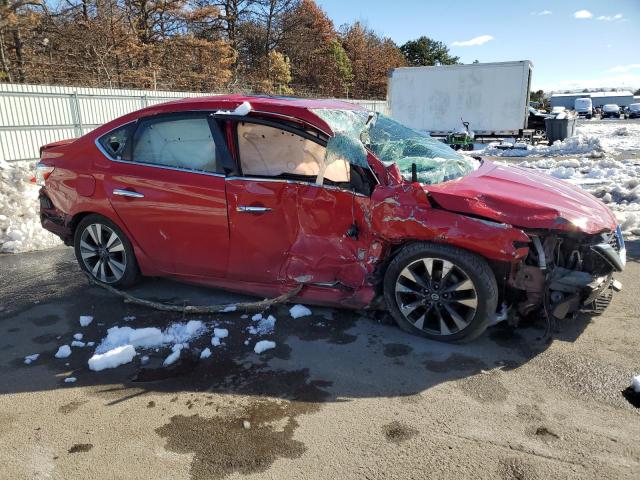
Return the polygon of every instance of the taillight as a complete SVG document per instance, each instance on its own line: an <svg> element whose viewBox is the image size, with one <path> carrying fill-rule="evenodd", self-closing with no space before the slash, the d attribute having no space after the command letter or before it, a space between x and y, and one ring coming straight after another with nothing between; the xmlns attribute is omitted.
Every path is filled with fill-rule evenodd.
<svg viewBox="0 0 640 480"><path fill-rule="evenodd" d="M35 183L39 185L44 186L45 182L49 177L54 170L53 166L46 165L42 163L38 163L36 166L36 170L34 179Z"/></svg>

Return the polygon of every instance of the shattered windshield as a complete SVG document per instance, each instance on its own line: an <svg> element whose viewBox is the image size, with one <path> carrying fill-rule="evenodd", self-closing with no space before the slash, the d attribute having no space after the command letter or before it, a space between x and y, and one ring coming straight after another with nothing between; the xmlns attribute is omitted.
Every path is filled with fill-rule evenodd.
<svg viewBox="0 0 640 480"><path fill-rule="evenodd" d="M416 131L382 114L373 112L329 109L313 109L314 113L324 120L331 128L338 139L334 145L341 150L341 156L346 156L352 164L366 166L366 157L362 155L362 146L366 147L387 166L395 163L406 180L411 180L412 163L416 164L418 182L426 184L435 184L465 176L478 168L479 162L471 158L461 155L443 143L431 137L427 134ZM327 146L328 158L334 148L330 142Z"/></svg>

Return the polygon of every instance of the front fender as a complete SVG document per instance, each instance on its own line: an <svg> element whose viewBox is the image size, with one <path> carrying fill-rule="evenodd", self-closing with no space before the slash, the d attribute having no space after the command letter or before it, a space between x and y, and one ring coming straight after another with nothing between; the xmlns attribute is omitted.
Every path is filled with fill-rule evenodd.
<svg viewBox="0 0 640 480"><path fill-rule="evenodd" d="M372 229L383 241L394 243L416 240L448 244L474 252L488 259L506 262L517 262L528 255L528 247L523 245L529 242L529 237L520 229L504 224L479 219L432 207L423 189L410 184L392 186L378 187L372 197L372 207L371 211Z"/></svg>

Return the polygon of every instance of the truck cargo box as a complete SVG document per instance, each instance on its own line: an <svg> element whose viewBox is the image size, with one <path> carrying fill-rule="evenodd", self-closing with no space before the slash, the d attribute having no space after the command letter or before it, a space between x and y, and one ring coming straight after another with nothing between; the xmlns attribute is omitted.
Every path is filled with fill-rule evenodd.
<svg viewBox="0 0 640 480"><path fill-rule="evenodd" d="M462 120L470 122L470 128L478 135L517 135L527 127L529 94L532 68L532 63L526 60L522 61L477 64L424 67L404 67L393 70L388 85L388 98L392 117L401 122L415 129L428 131L435 135L444 135L449 132L462 128Z"/></svg>

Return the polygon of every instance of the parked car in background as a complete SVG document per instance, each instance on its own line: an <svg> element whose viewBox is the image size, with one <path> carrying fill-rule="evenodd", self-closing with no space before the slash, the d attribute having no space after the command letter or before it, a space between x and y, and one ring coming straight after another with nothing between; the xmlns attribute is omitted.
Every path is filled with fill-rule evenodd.
<svg viewBox="0 0 640 480"><path fill-rule="evenodd" d="M602 107L602 111L601 118L620 118L620 108L618 105L614 104L606 104Z"/></svg>
<svg viewBox="0 0 640 480"><path fill-rule="evenodd" d="M464 156L426 134L411 129L390 118L343 101L232 95L184 99L154 106L123 116L79 138L43 146L37 170L42 225L74 248L79 267L97 282L124 289L134 283L139 275L172 277L189 282L262 296L276 296L302 286L295 301L357 309L386 308L405 331L444 341L471 340L496 320L496 310L508 312L514 321L533 312L548 316L550 323L581 309L600 313L608 304L616 287L612 273L624 269L625 245L613 214L601 201L573 185L534 171Z"/></svg>
<svg viewBox="0 0 640 480"><path fill-rule="evenodd" d="M625 111L624 115L625 119L636 118L640 118L640 103L633 103L628 106Z"/></svg>
<svg viewBox="0 0 640 480"><path fill-rule="evenodd" d="M574 101L574 109L579 117L584 117L588 119L591 119L593 115L593 110L592 99L588 97L583 98L579 98Z"/></svg>

